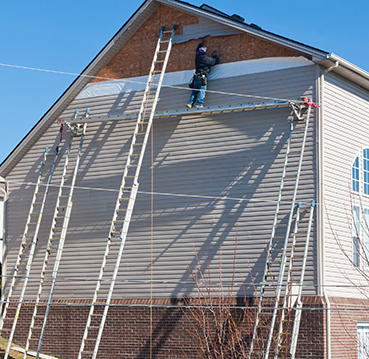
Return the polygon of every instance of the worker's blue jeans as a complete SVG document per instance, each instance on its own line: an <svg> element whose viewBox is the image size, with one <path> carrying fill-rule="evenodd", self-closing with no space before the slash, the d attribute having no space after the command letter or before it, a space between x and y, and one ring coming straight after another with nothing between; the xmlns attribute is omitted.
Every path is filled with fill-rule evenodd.
<svg viewBox="0 0 369 359"><path fill-rule="evenodd" d="M196 104L198 106L203 106L203 102L205 97L205 93L207 86L205 85L200 85L198 80L197 78L194 82L194 88L191 94L191 96L188 103L189 104L192 106Z"/></svg>

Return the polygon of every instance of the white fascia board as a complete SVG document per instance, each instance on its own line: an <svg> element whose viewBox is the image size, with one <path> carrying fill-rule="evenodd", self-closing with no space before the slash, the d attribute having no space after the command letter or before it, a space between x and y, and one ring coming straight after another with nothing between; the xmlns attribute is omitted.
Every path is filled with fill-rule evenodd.
<svg viewBox="0 0 369 359"><path fill-rule="evenodd" d="M246 24L237 23L237 22L209 12L185 3L179 2L175 0L155 0L161 3L174 7L186 12L189 12L197 16L201 16L234 28L241 31L245 32L249 34L280 45L286 47L291 48L297 51L309 54L315 58L316 60L320 59L321 60L326 57L327 52L312 48L285 38L280 37L262 30L259 30L250 26Z"/></svg>
<svg viewBox="0 0 369 359"><path fill-rule="evenodd" d="M329 53L326 58L334 62L338 61L339 62L339 66L342 66L350 70L363 77L364 78L369 80L369 73L366 71L355 65L333 53Z"/></svg>

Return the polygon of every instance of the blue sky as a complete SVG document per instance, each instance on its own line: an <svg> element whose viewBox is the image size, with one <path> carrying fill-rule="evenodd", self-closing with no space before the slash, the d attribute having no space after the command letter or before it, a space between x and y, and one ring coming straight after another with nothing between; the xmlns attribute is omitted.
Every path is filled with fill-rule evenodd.
<svg viewBox="0 0 369 359"><path fill-rule="evenodd" d="M80 73L141 4L144 0L106 0L102 1L40 0L33 1L19 0L2 2L0 14L0 63L76 73ZM313 0L308 2L287 0L212 0L202 1L190 0L191 4L199 6L204 2L230 15L235 13L244 17L246 23L254 23L269 31L338 55L369 72L369 48L368 44L369 24L368 18L369 4L368 0L355 0L350 2L339 0ZM34 125L53 104L75 78L74 76L33 71L0 66L0 124L0 164Z"/></svg>

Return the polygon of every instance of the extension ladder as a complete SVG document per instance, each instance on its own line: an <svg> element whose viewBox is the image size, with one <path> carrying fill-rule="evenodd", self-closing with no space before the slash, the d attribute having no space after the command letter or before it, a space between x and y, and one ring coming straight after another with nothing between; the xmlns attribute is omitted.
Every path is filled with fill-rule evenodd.
<svg viewBox="0 0 369 359"><path fill-rule="evenodd" d="M306 138L309 122L311 107L308 106L304 129L302 132L298 125L301 121L297 122L296 127L294 127L294 118L290 123L290 128L279 191L270 239L268 245L258 305L252 339L250 345L249 357L251 358L253 353L256 339L259 334L258 341L262 341L263 335L259 333L264 327L269 332L266 348L262 348L264 353L264 358L268 359L273 337L274 327L279 306L279 299L281 294L285 269L287 261L287 249L290 239L291 225L292 225L299 180L302 164ZM271 294L270 296L275 296L275 302L270 326L265 326L261 318L266 293ZM292 108L298 120L302 120L301 114L303 106L297 108L292 105ZM297 154L298 162L293 161Z"/></svg>
<svg viewBox="0 0 369 359"><path fill-rule="evenodd" d="M56 282L57 275L66 237L68 227L73 203L72 199L79 166L82 148L86 130L86 124L72 128L71 134L65 156L65 160L63 169L56 203L53 216L52 223L46 248L43 265L40 276L41 278L38 290L32 318L30 326L23 358L26 359L28 351L30 347L37 347L36 359L38 359L40 354L43 338L45 331ZM80 137L79 146L74 159L71 153L72 144L75 137ZM54 261L54 266L52 270L48 270L48 263ZM53 243L57 244L55 258L52 257L54 252ZM90 114L87 108L86 117ZM78 110L76 110L75 118L77 118Z"/></svg>
<svg viewBox="0 0 369 359"><path fill-rule="evenodd" d="M139 185L138 179L159 95L171 48L176 26L170 31L165 31L165 27L162 27L155 52L147 83L136 124L115 208L112 220L105 251L87 322L78 356L78 359L89 357L96 358L115 284L135 202ZM170 34L169 39L164 39L165 34ZM150 112L149 118L146 117L146 112ZM97 305L101 307L96 310Z"/></svg>
<svg viewBox="0 0 369 359"><path fill-rule="evenodd" d="M45 187L41 186L45 182L44 173L47 157L49 152L49 148L45 149L38 177L36 183L35 189L26 224L23 234L19 251L18 257L16 262L13 276L3 313L1 332L10 332L9 339L4 358L8 358L10 349L26 289L33 260L37 244L39 231L46 201L50 185L54 170L56 160L59 153L59 147L56 147L55 152ZM16 288L21 288L18 301L13 295ZM9 307L10 302L14 302L18 302L17 308ZM11 323L11 329L4 328L4 324ZM23 284L19 283L23 278ZM10 316L8 310L12 313ZM44 187L44 191L40 190Z"/></svg>
<svg viewBox="0 0 369 359"><path fill-rule="evenodd" d="M289 329L288 325L290 321L286 317L294 305L294 299L296 302L295 315L290 347L290 351L291 359L295 359L296 347L301 319L302 305L301 297L305 271L313 217L315 205L315 201L312 199L310 206L307 208L305 216L309 216L307 218L301 219L301 214L303 206L300 202L298 205L294 233L291 247L291 251L289 261L289 267L285 292L281 313L279 330L277 340L277 349L275 359L287 357L288 347L287 333ZM307 227L306 231L302 231L297 227L302 223L307 223ZM307 233L306 234L305 238L300 236L299 235ZM294 288L297 287L297 294L294 293Z"/></svg>

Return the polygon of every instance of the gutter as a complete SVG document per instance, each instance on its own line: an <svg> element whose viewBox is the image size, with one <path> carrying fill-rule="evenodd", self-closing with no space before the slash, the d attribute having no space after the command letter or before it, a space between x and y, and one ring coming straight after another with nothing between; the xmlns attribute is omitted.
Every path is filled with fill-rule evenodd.
<svg viewBox="0 0 369 359"><path fill-rule="evenodd" d="M313 56L313 61L319 64L323 62L328 60L334 63L333 67L329 67L324 73L328 72L338 67L339 66L344 69L349 70L362 78L366 80L369 80L369 73L366 71L355 65L333 53L330 53L325 56L324 60L318 57L314 58Z"/></svg>

